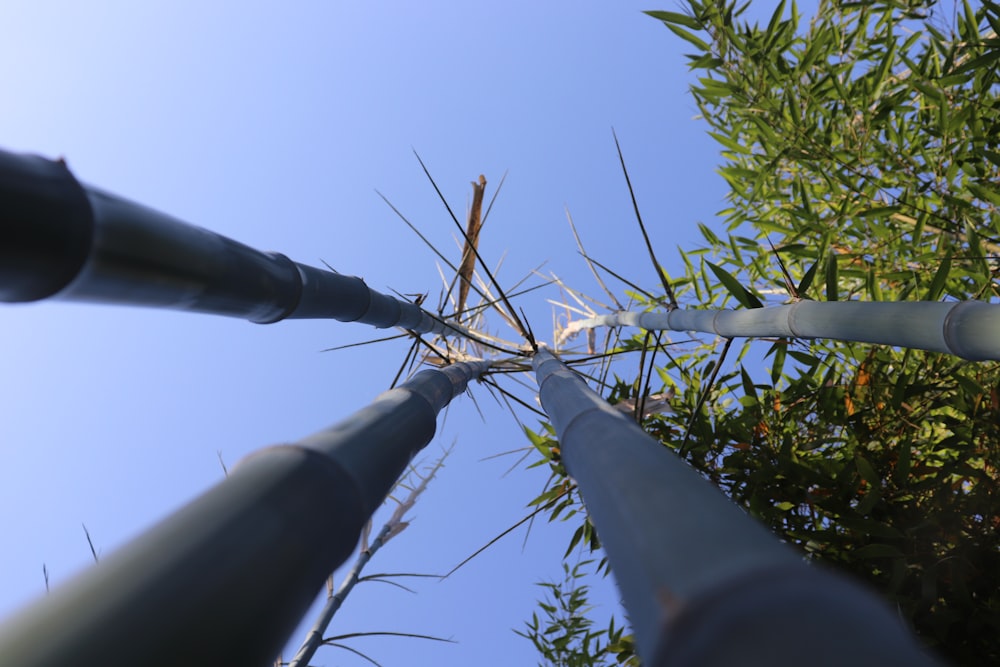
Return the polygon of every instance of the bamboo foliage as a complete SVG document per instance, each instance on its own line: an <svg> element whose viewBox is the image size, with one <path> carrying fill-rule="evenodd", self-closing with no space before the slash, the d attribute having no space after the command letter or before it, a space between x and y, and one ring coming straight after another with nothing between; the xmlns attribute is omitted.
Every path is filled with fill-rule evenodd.
<svg viewBox="0 0 1000 667"><path fill-rule="evenodd" d="M577 477L621 580L644 655L655 662L661 620L683 618L714 583L797 560L717 495L679 492L712 483L808 557L840 566L878 586L927 641L967 664L1000 659L998 606L997 472L1000 468L1000 373L995 364L968 364L941 354L848 346L837 339L947 353L966 360L998 360L996 257L1000 241L1000 107L997 96L1000 12L994 2L964 7L950 35L928 19L931 2L821 2L816 20L801 25L797 7L781 2L766 27L741 23L738 4L687 0L684 12L650 12L695 49L690 65L702 75L691 92L724 153L721 173L731 187L724 234L702 226L706 247L682 252L683 276L669 282L646 242L671 312L622 312L573 322L558 341L595 326L705 332L723 336L775 337L766 379L750 363L732 365L709 344L653 359L662 347L647 334L617 346L643 353L636 382L611 381L608 398L629 411L610 407L543 348L534 357L542 401L562 442L540 437L534 443L560 473ZM521 357L532 353L426 312L419 305L376 292L360 280L258 251L81 184L60 164L0 153L0 195L26 208L39 201L59 208L59 215L38 215L44 238L65 232L77 254L49 253L27 271L9 272L23 248L0 244L0 298L16 302L50 297L152 305L237 316L264 323L290 318L330 318L443 336L455 334ZM450 365L456 348L422 340L444 367L419 398L392 393L362 413L373 441L401 443L397 462L412 456L413 439L395 408L406 403L422 416L420 432L433 431L426 418L491 364ZM41 623L9 631L10 663L30 664L25 655L51 643ZM469 215L457 305L462 311L473 280L479 221ZM395 478L382 461L355 447L347 459L380 490ZM222 656L181 646L168 659L189 664ZM41 173L55 191L24 192L22 176ZM533 336L502 293L505 314L534 349ZM758 297L779 292L795 299L793 304L763 307ZM121 257L143 270L126 292ZM335 429L299 445L310 453L324 449ZM99 653L129 657L117 640L104 637ZM601 544L585 522L572 543ZM355 520L381 501L374 490L362 499ZM90 599L113 581L82 585ZM87 658L75 648L59 656L62 662ZM736 629L757 610L753 595ZM701 475L682 467L668 449L687 460ZM77 605L59 613L88 620ZM139 626L127 641L140 642L148 628ZM474 193L474 210L482 206L482 180ZM730 298L746 309L722 310ZM239 643L232 636L213 639L228 646ZM705 309L676 307L676 298ZM665 398L654 412L649 397ZM664 387L651 387L655 369ZM839 627L846 637L863 628ZM650 480L666 464L669 474ZM653 447L643 430L664 445ZM762 579L780 588L779 576Z"/></svg>
<svg viewBox="0 0 1000 667"><path fill-rule="evenodd" d="M717 340L668 348L649 393L675 392L670 411L644 419L642 426L809 558L845 569L882 591L925 642L955 664L978 665L1000 661L998 553L1000 442L1000 366L994 362L972 363L942 353L856 345L823 338L796 340L781 310L797 312L791 322L799 328L802 310L872 308L889 302L900 309L928 301L933 308L995 308L1000 298L996 255L1000 242L1000 88L1000 5L994 2L957 3L821 2L812 16L803 16L794 3L779 2L768 22L747 21L740 3L688 0L679 11L650 12L688 46L694 102L721 151L719 170L729 188L721 226L702 225L703 246L680 250L683 267L670 281L685 309L725 332L758 330L774 309L784 336L765 345L764 368L752 347L722 359ZM934 339L928 348L940 351L947 323L888 319L871 328L863 320L854 328L855 340L893 344L893 328L905 338ZM611 401L643 399L644 383L620 381L607 393ZM698 314L697 309L724 308L733 301L745 308L719 317ZM661 308L658 298L637 291L637 310ZM620 348L639 350L650 347L644 334L622 340ZM997 338L995 324L989 324L980 339ZM774 297L801 303L772 307Z"/></svg>

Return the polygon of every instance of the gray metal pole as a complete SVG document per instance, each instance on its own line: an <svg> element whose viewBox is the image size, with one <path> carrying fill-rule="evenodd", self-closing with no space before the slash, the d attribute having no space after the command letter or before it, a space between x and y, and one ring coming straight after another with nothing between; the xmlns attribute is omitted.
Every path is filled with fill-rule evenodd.
<svg viewBox="0 0 1000 667"><path fill-rule="evenodd" d="M489 366L488 362L471 362L423 372L335 426L293 444L267 448L244 459L224 481L62 587L41 599L0 627L0 666L51 667L70 665L172 666L267 665L274 659L332 571L351 554L362 528L411 459L434 435L437 412Z"/></svg>
<svg viewBox="0 0 1000 667"><path fill-rule="evenodd" d="M736 507L706 480L610 405L544 347L533 358L541 401L558 434L564 466L578 485L590 517L606 551L645 665L658 667L791 666L894 665L911 667L935 664L917 646L893 614L875 596L845 578L806 565L796 553Z"/></svg>

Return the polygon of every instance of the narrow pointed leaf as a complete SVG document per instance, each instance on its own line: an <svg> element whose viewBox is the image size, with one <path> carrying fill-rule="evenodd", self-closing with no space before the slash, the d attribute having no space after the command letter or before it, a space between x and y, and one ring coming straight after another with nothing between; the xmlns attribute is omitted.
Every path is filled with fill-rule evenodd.
<svg viewBox="0 0 1000 667"><path fill-rule="evenodd" d="M749 309L756 308L761 308L764 306L757 297L744 287L737 279L720 267L710 262L705 262L727 290L740 304Z"/></svg>
<svg viewBox="0 0 1000 667"><path fill-rule="evenodd" d="M951 266L952 253L948 252L938 268L933 278L927 293L925 300L930 301L937 301L941 296L948 278Z"/></svg>
<svg viewBox="0 0 1000 667"><path fill-rule="evenodd" d="M837 254L831 249L828 258L826 268L826 297L827 301L837 301L839 292L838 273L838 263Z"/></svg>
<svg viewBox="0 0 1000 667"><path fill-rule="evenodd" d="M812 284L818 269L820 262L818 259L806 272L802 279L799 283L796 291L799 296L803 296Z"/></svg>

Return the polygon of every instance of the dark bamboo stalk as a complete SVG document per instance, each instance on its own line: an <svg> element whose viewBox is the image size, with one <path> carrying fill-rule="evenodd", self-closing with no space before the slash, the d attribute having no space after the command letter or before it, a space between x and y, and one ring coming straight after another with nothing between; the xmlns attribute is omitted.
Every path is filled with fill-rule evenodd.
<svg viewBox="0 0 1000 667"><path fill-rule="evenodd" d="M161 307L244 318L257 323L271 323L287 319L331 319L445 335L468 333L463 327L440 320L418 306L371 289L361 279L297 263L278 253L262 252L215 233L185 223L138 204L80 183L63 162L0 151L0 302L29 302L51 297L70 300Z"/></svg>
<svg viewBox="0 0 1000 667"><path fill-rule="evenodd" d="M473 362L423 372L335 426L290 445L270 447L245 458L221 483L62 587L57 588L0 627L0 664L24 667L54 667L64 665L178 666L267 665L273 660L333 570L349 557L366 523L412 458L434 436L437 413L488 367L488 362Z"/></svg>

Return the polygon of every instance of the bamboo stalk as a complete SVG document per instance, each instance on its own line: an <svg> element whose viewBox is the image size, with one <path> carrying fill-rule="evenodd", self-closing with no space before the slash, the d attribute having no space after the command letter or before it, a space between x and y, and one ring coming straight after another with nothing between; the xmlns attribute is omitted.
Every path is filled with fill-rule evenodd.
<svg viewBox="0 0 1000 667"><path fill-rule="evenodd" d="M590 389L583 380L543 346L533 357L541 402L557 432L567 473L575 480L607 555L635 635L638 652L644 664L656 667L695 665L706 667L729 665L931 665L892 613L875 596L840 577L806 565L798 555L734 505L699 474Z"/></svg>
<svg viewBox="0 0 1000 667"><path fill-rule="evenodd" d="M667 312L646 312L622 311L574 321L562 331L559 342L563 342L579 331L599 326L634 326L649 330L695 331L727 337L771 337L820 338L889 345L947 353L973 361L1000 360L1000 305L977 301L947 302L823 302L804 300L792 304L741 310L677 309Z"/></svg>
<svg viewBox="0 0 1000 667"><path fill-rule="evenodd" d="M79 182L63 162L0 151L0 302L30 302L52 297L68 300L169 308L244 318L257 323L271 323L287 319L331 319L369 324L379 328L398 327L426 334L472 336L476 334L456 323L446 322L414 304L369 288L362 279L294 262L280 253L264 252Z"/></svg>
<svg viewBox="0 0 1000 667"><path fill-rule="evenodd" d="M488 362L472 362L422 372L337 425L292 444L267 448L244 459L222 482L64 586L59 587L0 627L0 664L24 667L53 667L57 665L166 666L266 665L273 659L308 608L330 573L352 553L363 527L417 451L434 436L437 413L488 367Z"/></svg>

